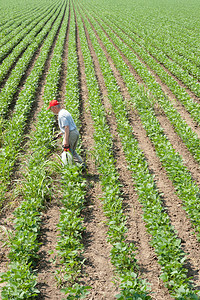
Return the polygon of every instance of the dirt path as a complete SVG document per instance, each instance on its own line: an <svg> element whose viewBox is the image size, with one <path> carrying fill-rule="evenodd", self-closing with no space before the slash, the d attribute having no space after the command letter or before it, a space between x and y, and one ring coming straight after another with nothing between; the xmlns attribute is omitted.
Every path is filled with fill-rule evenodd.
<svg viewBox="0 0 200 300"><path fill-rule="evenodd" d="M83 59L81 51L79 36L77 27L77 42L79 65L82 108L82 136L83 146L86 152L88 171L86 178L88 185L87 201L86 206L83 212L84 220L84 225L86 226L86 230L83 240L85 248L84 256L86 260L85 266L83 270L83 281L88 285L92 287L91 293L87 299L96 300L105 299L109 300L114 299L114 295L118 292L112 281L113 279L113 269L110 260L109 253L110 255L111 246L106 241L106 236L107 228L105 224L106 219L103 212L102 204L100 198L102 193L98 173L95 167L95 159L91 154L94 148L93 134L94 130L93 123L90 112L90 107L87 99L88 97L88 93L85 75L85 71Z"/></svg>
<svg viewBox="0 0 200 300"><path fill-rule="evenodd" d="M200 273L199 269L200 257L199 255L200 251L200 246L196 238L193 233L193 229L185 211L182 208L182 203L176 195L175 190L160 162L156 155L154 147L150 141L149 141L145 131L142 126L140 119L137 112L132 112L131 121L132 126L140 145L141 149L143 150L148 162L150 168L153 172L155 176L156 184L160 191L164 193L163 202L168 211L172 224L177 231L179 236L182 240L182 245L183 249L188 255L187 267L188 269L188 276L194 276L194 283L199 290L200 284ZM165 125L165 132L168 137L177 151L182 155L183 155L187 165L197 181L199 183L199 167L190 154L180 139L174 132L168 120L161 113L159 120L165 119L165 121L162 120L162 126L167 121L167 128ZM131 67L132 74L135 75L135 69L133 72Z"/></svg>
<svg viewBox="0 0 200 300"><path fill-rule="evenodd" d="M64 295L61 291L57 281L56 282L55 276L57 268L56 261L56 254L57 236L58 232L57 225L59 222L61 204L60 206L57 198L56 200L47 205L42 217L41 236L39 240L42 244L39 251L40 260L38 266L38 284L37 286L41 293L40 294L37 299L40 300L50 299L51 300L58 300L62 299Z"/></svg>
<svg viewBox="0 0 200 300"><path fill-rule="evenodd" d="M151 289L153 293L153 299L171 299L167 289L164 287L163 283L159 280L160 270L153 248L149 245L150 237L146 231L145 224L142 218L142 207L138 201L138 197L133 184L131 173L128 169L124 154L122 150L122 145L117 130L117 126L112 107L108 99L105 85L98 61L90 40L88 33L86 33L89 46L95 67L96 74L103 97L103 103L107 113L107 119L113 139L114 145L114 150L116 162L116 168L119 173L119 177L122 184L122 192L124 200L123 203L128 220L128 229L127 240L135 243L138 249L136 257L138 260L142 277L146 279L151 285ZM121 78L119 84L122 94L126 99L130 97L124 84ZM114 74L119 81L119 74L112 63L112 67ZM104 46L99 40L101 47L105 50ZM108 60L108 55L105 51L105 53Z"/></svg>
<svg viewBox="0 0 200 300"><path fill-rule="evenodd" d="M9 251L9 247L4 243L8 241L8 236L7 231L12 230L13 230L13 216L11 211L5 213L5 215L1 215L0 222L0 273L6 272L7 270L8 265L9 261L8 257ZM0 283L0 291L3 286L5 286L5 283ZM0 293L0 300L1 300L1 291Z"/></svg>
<svg viewBox="0 0 200 300"><path fill-rule="evenodd" d="M198 290L200 283L200 276L199 267L200 259L199 255L200 251L200 247L195 236L193 234L193 229L189 221L185 212L181 207L182 204L180 200L176 195L173 186L155 153L155 149L149 140L144 129L143 128L139 117L137 113L132 111L130 118L133 129L141 148L144 152L149 164L150 169L152 170L156 177L156 184L160 191L164 193L163 202L167 208L172 224L178 232L178 236L182 239L182 246L185 252L189 253L188 258L187 267L189 272L189 276L194 276L194 282ZM172 126L170 127L169 121L161 114L159 120L164 119L164 122L167 122L167 128L165 125L165 133L170 139L173 145L184 157L187 162L187 165L195 178L198 182L199 166L193 159L185 146L177 136L173 130ZM128 99L130 97L126 91L125 85L118 72L111 61L111 59L107 53L107 58L112 68L119 85L124 98ZM101 47L105 50L104 45L99 41ZM142 82L137 76L137 81ZM133 75L135 75L135 71L132 71Z"/></svg>
<svg viewBox="0 0 200 300"><path fill-rule="evenodd" d="M190 222L187 217L186 213L182 208L182 204L179 198L176 196L174 187L169 179L158 158L156 155L154 147L149 140L143 127L137 112L132 111L130 118L133 130L138 140L140 147L144 153L147 159L150 168L155 176L156 184L160 191L163 192L163 202L167 210L171 220L172 225L174 226L178 233L178 237L182 238L182 245L183 249L188 255L187 265L188 271L188 276L194 276L194 283L199 290L200 284L200 274L199 269L200 255L199 257L200 250L200 246L196 238L193 234L193 229ZM177 142L177 137L173 136L173 141L176 142L177 149L183 154L186 149L187 157L185 153L185 158L190 156L184 145ZM195 162L191 167L191 156L190 159L190 167L192 173L192 171L196 172L196 178L198 178L199 167ZM121 88L124 92L124 83L121 84L119 78L119 73L116 77ZM166 131L166 135L168 135L168 128ZM133 71L133 76L135 75L135 71ZM128 60L124 59L125 63ZM139 80L138 75L137 76L137 80ZM114 68L113 70L114 74L115 72ZM126 94L126 100L128 97Z"/></svg>

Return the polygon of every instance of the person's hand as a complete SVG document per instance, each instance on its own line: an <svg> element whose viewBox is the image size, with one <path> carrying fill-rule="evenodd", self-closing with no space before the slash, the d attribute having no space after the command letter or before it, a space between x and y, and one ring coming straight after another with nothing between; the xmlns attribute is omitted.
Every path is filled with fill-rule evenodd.
<svg viewBox="0 0 200 300"><path fill-rule="evenodd" d="M53 137L51 141L53 141L57 140L57 136Z"/></svg>
<svg viewBox="0 0 200 300"><path fill-rule="evenodd" d="M63 134L61 133L63 132L59 133L56 135L56 139L60 138Z"/></svg>
<svg viewBox="0 0 200 300"><path fill-rule="evenodd" d="M62 147L63 147L64 151L70 151L69 145L64 144Z"/></svg>

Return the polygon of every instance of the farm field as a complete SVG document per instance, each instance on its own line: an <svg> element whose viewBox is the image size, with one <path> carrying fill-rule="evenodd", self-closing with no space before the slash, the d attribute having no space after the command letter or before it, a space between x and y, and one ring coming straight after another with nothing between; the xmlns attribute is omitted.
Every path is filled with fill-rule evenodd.
<svg viewBox="0 0 200 300"><path fill-rule="evenodd" d="M116 299L189 300L200 299L200 59L200 37L199 15L200 3L196 0L189 1L156 0L152 1L108 0L97 1L87 0L16 0L0 1L0 203L0 300L18 299L53 300L69 299L108 300ZM47 108L51 99L56 99L71 113L80 132L79 152L88 166L86 171L75 165L63 166L60 158L62 151L61 140L52 140L59 130L56 118Z"/></svg>

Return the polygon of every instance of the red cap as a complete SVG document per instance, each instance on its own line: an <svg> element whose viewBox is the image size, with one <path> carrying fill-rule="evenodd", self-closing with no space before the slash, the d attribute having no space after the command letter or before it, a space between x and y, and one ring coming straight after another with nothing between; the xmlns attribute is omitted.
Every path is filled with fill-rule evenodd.
<svg viewBox="0 0 200 300"><path fill-rule="evenodd" d="M52 100L51 102L50 100L49 107L46 109L49 109L54 106L56 106L60 104L57 100Z"/></svg>

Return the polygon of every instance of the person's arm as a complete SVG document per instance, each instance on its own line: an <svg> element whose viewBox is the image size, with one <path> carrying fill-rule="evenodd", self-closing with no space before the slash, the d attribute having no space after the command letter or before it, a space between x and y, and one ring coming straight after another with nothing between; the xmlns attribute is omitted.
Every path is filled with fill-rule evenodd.
<svg viewBox="0 0 200 300"><path fill-rule="evenodd" d="M64 142L64 146L69 146L69 126L65 126Z"/></svg>

